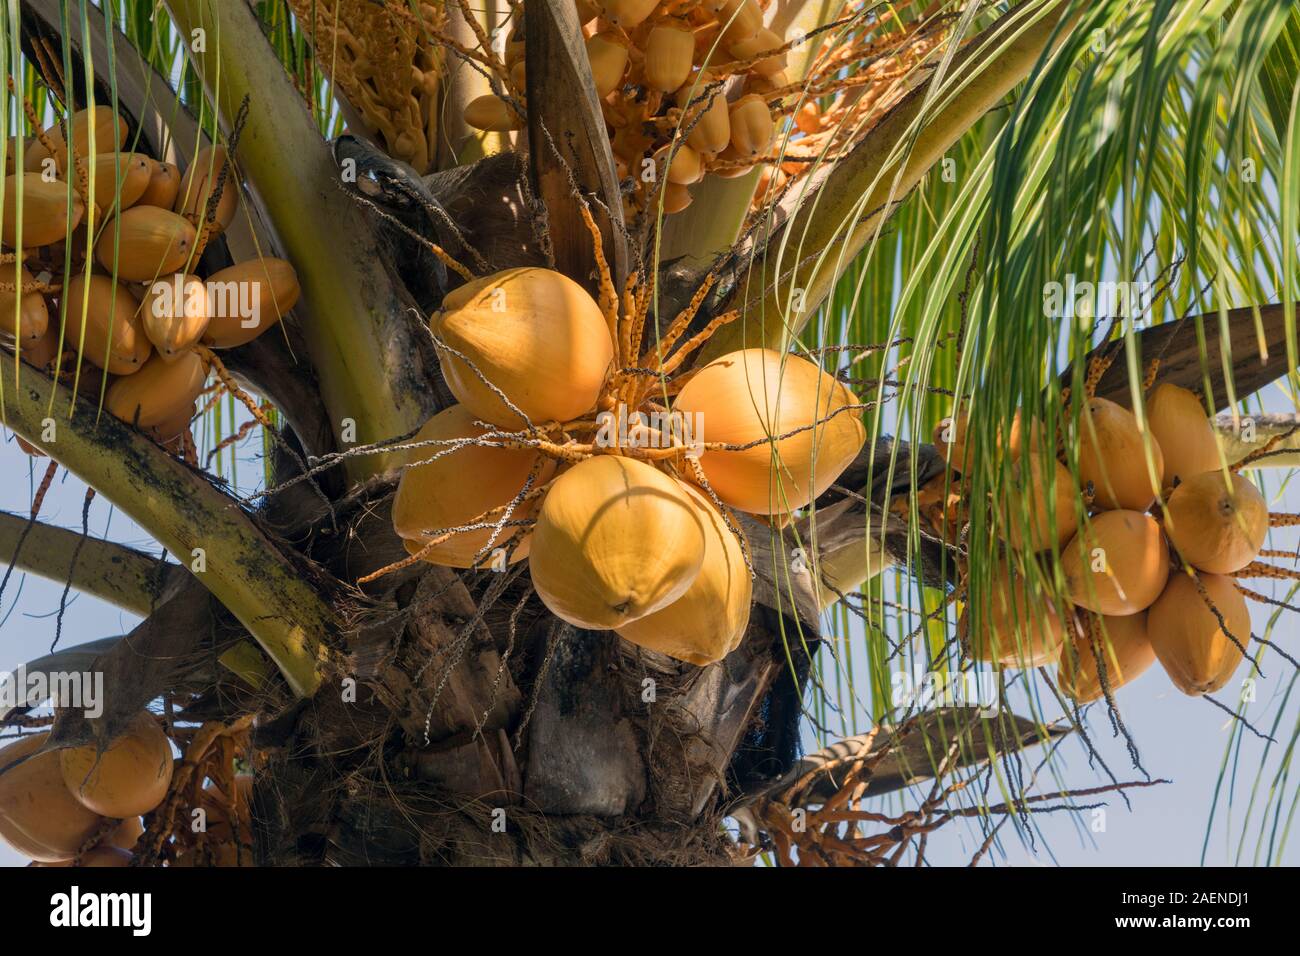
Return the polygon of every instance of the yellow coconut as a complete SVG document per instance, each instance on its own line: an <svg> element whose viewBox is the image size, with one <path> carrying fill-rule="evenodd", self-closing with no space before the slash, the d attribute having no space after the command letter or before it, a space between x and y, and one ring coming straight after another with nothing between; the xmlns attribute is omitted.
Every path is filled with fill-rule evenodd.
<svg viewBox="0 0 1300 956"><path fill-rule="evenodd" d="M741 159L752 159L767 154L776 135L776 128L770 111L764 99L755 93L743 97L731 105L729 110L730 142Z"/></svg>
<svg viewBox="0 0 1300 956"><path fill-rule="evenodd" d="M508 427L521 428L523 422L476 373L475 369L535 424L576 419L592 410L611 367L614 353L607 323L598 305L579 284L556 271L531 267L506 270L467 283L446 297L442 309L431 317L431 329L448 348L439 350L440 367L452 393L478 418Z"/></svg>
<svg viewBox="0 0 1300 956"><path fill-rule="evenodd" d="M1243 568L1258 556L1268 532L1269 515L1267 502L1253 482L1235 472L1226 479L1223 471L1217 469L1187 478L1169 495L1164 515L1166 533L1182 558L1200 570L1216 574L1230 574Z"/></svg>
<svg viewBox="0 0 1300 956"><path fill-rule="evenodd" d="M237 174L224 145L201 149L182 177L173 210L202 229L209 215L213 215L213 227L216 234L223 232L233 221L238 209L239 187ZM208 209L208 203L220 182L221 194L214 211Z"/></svg>
<svg viewBox="0 0 1300 956"><path fill-rule="evenodd" d="M94 155L98 157L119 150L126 142L129 131L126 121L109 106L98 106L79 111L73 115L70 124L75 152L78 159L84 161L91 157L90 131L92 122L95 130ZM46 138L52 142L55 148L55 169L61 173L68 168L66 144L61 123L56 123L44 131ZM35 172L43 172L45 158L50 158L50 153L38 138L34 138L29 145L24 161L25 169Z"/></svg>
<svg viewBox="0 0 1300 956"><path fill-rule="evenodd" d="M990 566L988 592L972 591L970 601L982 601L979 631L973 631L976 615L969 606L959 618L958 633L972 658L1015 668L1043 666L1055 660L1068 631L1055 605L1047 594L1030 593L1030 581L1004 559L997 559Z"/></svg>
<svg viewBox="0 0 1300 956"><path fill-rule="evenodd" d="M1013 475L1018 484L1024 471L1028 471L1029 490L1024 502L1029 514L1027 526L1021 511L1021 497L1018 489L1011 492L1002 510L1005 532L1013 548L1036 552L1063 545L1073 537L1079 523L1075 503L1078 497L1077 488L1068 470L1055 459L1031 453L1012 465Z"/></svg>
<svg viewBox="0 0 1300 956"><path fill-rule="evenodd" d="M1061 554L1061 565L1072 601L1079 606L1104 615L1125 615L1137 613L1149 607L1161 593L1169 576L1170 566L1167 544L1158 524L1149 516L1132 510L1117 510L1098 514L1087 520Z"/></svg>
<svg viewBox="0 0 1300 956"><path fill-rule="evenodd" d="M45 332L35 341L21 347L22 358L30 364L41 369L47 369L59 355L59 342L60 330L57 323L49 323Z"/></svg>
<svg viewBox="0 0 1300 956"><path fill-rule="evenodd" d="M116 269L119 279L136 282L153 282L156 278L170 275L192 265L190 260L195 250L196 231L188 221L179 215L156 207L138 205L121 213L116 220L108 223L102 231L96 247L96 259L107 272Z"/></svg>
<svg viewBox="0 0 1300 956"><path fill-rule="evenodd" d="M421 550L430 538L430 532L494 520L479 517L491 509L507 506L522 491L533 468L538 468L532 488L538 488L554 476L556 464L529 449L467 445L452 451L446 446L432 445L405 451L405 463L423 462L403 469L393 507L394 528L412 553ZM494 536L491 527L457 534L434 546L423 558L431 563L461 568L490 566L492 554L479 555L484 546L503 547L521 530L518 526L505 526ZM458 403L432 417L415 436L411 443L479 438L485 430L474 425L474 415ZM508 520L528 520L536 514L539 498L518 504ZM530 537L526 532L508 556L510 564L528 555Z"/></svg>
<svg viewBox="0 0 1300 956"><path fill-rule="evenodd" d="M104 844L128 851L132 851L139 838L144 832L140 817L131 816L121 822L103 842Z"/></svg>
<svg viewBox="0 0 1300 956"><path fill-rule="evenodd" d="M508 132L522 128L522 121L516 111L501 97L489 93L480 96L471 101L465 106L463 115L466 124L472 128L488 132Z"/></svg>
<svg viewBox="0 0 1300 956"><path fill-rule="evenodd" d="M184 449L184 437L190 434L191 423L197 412L197 404L179 409L175 417L145 429L146 434L173 454L180 455Z"/></svg>
<svg viewBox="0 0 1300 956"><path fill-rule="evenodd" d="M709 91L716 82L716 78L706 71L699 71L681 86L675 95L675 100L678 107L688 111L683 120L683 129L690 129L687 142L692 148L709 157L714 157L727 148L731 137L729 107L721 89Z"/></svg>
<svg viewBox="0 0 1300 956"><path fill-rule="evenodd" d="M160 161L152 161L150 180L146 189L138 201L138 205L146 205L170 210L174 208L181 184L181 174L179 168L171 163Z"/></svg>
<svg viewBox="0 0 1300 956"><path fill-rule="evenodd" d="M657 153L657 159L667 164L666 177L670 183L685 186L691 185L701 180L705 173L702 158L699 153L686 144L678 144L672 147L666 146Z"/></svg>
<svg viewBox="0 0 1300 956"><path fill-rule="evenodd" d="M1080 421L1079 478L1082 488L1093 487L1095 507L1108 510L1114 509L1147 510L1155 502L1164 468L1163 454L1157 439L1148 433L1150 452L1154 466L1154 479L1147 463L1147 444L1132 413L1110 400L1095 397L1090 399Z"/></svg>
<svg viewBox="0 0 1300 956"><path fill-rule="evenodd" d="M1146 398L1146 412L1148 428L1160 447L1163 457L1162 488L1170 488L1177 481L1220 468L1220 458L1214 429L1203 405L1193 392L1169 383L1162 383L1154 388Z"/></svg>
<svg viewBox="0 0 1300 956"><path fill-rule="evenodd" d="M1104 669L1106 687L1112 692L1135 679L1147 670L1155 660L1155 653L1148 636L1148 611L1126 616L1102 616L1089 614L1091 631L1080 633L1070 642L1063 645L1059 661L1058 682L1062 690L1080 704L1097 700L1105 695L1100 672ZM1096 652L1100 648L1103 667L1099 669Z"/></svg>
<svg viewBox="0 0 1300 956"><path fill-rule="evenodd" d="M584 42L592 72L593 79L598 96L603 98L620 86L629 61L629 50L628 41L619 32L610 30L595 34Z"/></svg>
<svg viewBox="0 0 1300 956"><path fill-rule="evenodd" d="M202 338L203 343L213 348L232 348L252 341L276 323L294 307L300 297L301 289L296 271L287 260L271 257L263 257L223 269L210 276L206 283L209 320Z"/></svg>
<svg viewBox="0 0 1300 956"><path fill-rule="evenodd" d="M689 24L682 20L667 18L653 25L645 38L643 49L644 59L643 65L645 84L651 88L666 93L673 92L685 82L691 72L695 48L695 35Z"/></svg>
<svg viewBox="0 0 1300 956"><path fill-rule="evenodd" d="M68 209L69 191L67 184L57 180L48 182L36 175L22 176L22 245L26 248L45 246L60 241L80 224L85 208L82 199L73 190L71 204L71 218ZM5 180L3 219L0 235L5 246L16 249L19 241L18 222L18 176L8 176Z"/></svg>
<svg viewBox="0 0 1300 956"><path fill-rule="evenodd" d="M36 291L21 294L0 289L0 342L16 342L19 348L30 348L41 340L49 327L49 310L43 294ZM19 267L17 277L12 264L0 265L0 282L26 285L36 280L25 267Z"/></svg>
<svg viewBox="0 0 1300 956"><path fill-rule="evenodd" d="M737 60L748 60L761 54L781 49L785 42L780 36L770 29L763 28L752 38L731 44L728 48L728 53ZM758 75L764 77L773 77L786 69L787 59L785 52L760 58L751 68Z"/></svg>
<svg viewBox="0 0 1300 956"><path fill-rule="evenodd" d="M1227 683L1243 658L1242 648L1250 642L1251 624L1248 605L1231 578L1214 574L1199 573L1199 580L1215 610L1208 606L1192 576L1180 572L1172 576L1163 592L1150 610L1148 624L1150 640L1155 653L1174 685L1187 695L1196 696L1217 691ZM1227 628L1227 634L1220 622L1220 615Z"/></svg>
<svg viewBox="0 0 1300 956"><path fill-rule="evenodd" d="M101 210L126 209L138 203L150 184L154 166L153 161L141 153L108 153L97 157L92 171L95 188L94 202Z"/></svg>
<svg viewBox="0 0 1300 956"><path fill-rule="evenodd" d="M658 4L658 0L607 0L604 4L604 18L627 32L644 21Z"/></svg>
<svg viewBox="0 0 1300 956"><path fill-rule="evenodd" d="M115 375L129 375L139 370L153 350L138 314L138 303L126 288L107 276L77 274L65 286L66 325L65 346L78 351L89 362Z"/></svg>
<svg viewBox="0 0 1300 956"><path fill-rule="evenodd" d="M724 45L729 47L751 39L758 35L763 28L763 11L753 0L724 0L717 14L718 22L723 26L722 37Z"/></svg>
<svg viewBox="0 0 1300 956"><path fill-rule="evenodd" d="M47 732L22 737L0 749L0 837L17 852L35 861L50 863L70 860L101 826L102 818L77 802L64 784L60 768L60 753L53 752L31 757L47 740Z"/></svg>
<svg viewBox="0 0 1300 956"><path fill-rule="evenodd" d="M716 165L711 166L708 172L712 175L724 179L733 179L743 177L753 169L753 163L744 163L748 157L741 156L733 145L728 145L723 151L716 156ZM745 165L736 165L743 162Z"/></svg>
<svg viewBox="0 0 1300 956"><path fill-rule="evenodd" d="M116 379L107 389L104 406L111 414L142 429L173 423L182 417L188 422L189 412L202 389L208 373L207 366L196 352L190 350L172 361L166 361L158 354L152 355L135 374Z"/></svg>
<svg viewBox="0 0 1300 956"><path fill-rule="evenodd" d="M674 183L670 182L664 184L662 195L663 212L668 216L682 211L690 205L693 198L688 187Z"/></svg>
<svg viewBox="0 0 1300 956"><path fill-rule="evenodd" d="M94 744L62 750L59 754L62 778L68 789L87 809L104 816L119 818L143 815L156 809L166 795L173 774L173 757L169 740L152 715L142 712L132 719L122 734L100 754Z"/></svg>
<svg viewBox="0 0 1300 956"><path fill-rule="evenodd" d="M705 532L696 505L675 479L642 462L621 456L601 455L582 461L560 476L545 497L534 531L529 561L534 588L551 611L568 622L589 629L618 628L672 604L687 592L701 569L705 554Z"/></svg>
<svg viewBox="0 0 1300 956"><path fill-rule="evenodd" d="M699 572L686 592L670 605L616 629L620 636L640 646L700 666L720 660L738 646L746 631L752 603L752 582L740 540L727 526L725 519L712 502L691 486L678 482L694 506L705 533L704 558Z"/></svg>
<svg viewBox="0 0 1300 956"><path fill-rule="evenodd" d="M970 419L969 410L963 407L952 416L941 421L936 427L933 434L933 444L955 470L960 471L969 470L974 464L971 454L974 436L969 434ZM1034 430L1038 437L1035 442L1027 442L1021 411L1016 409L1010 427L1005 432L1000 425L996 431L997 438L995 447L998 454L1004 454L1013 462L1018 461L1026 447L1045 457L1054 457L1054 449L1046 439L1046 430L1040 422Z"/></svg>
<svg viewBox="0 0 1300 956"><path fill-rule="evenodd" d="M680 392L673 409L701 423L702 441L749 446L741 450L709 450L699 458L704 474L721 500L741 510L761 514L782 514L800 508L825 491L855 458L866 438L855 395L816 365L803 358L765 349L747 349L723 356L698 371Z"/></svg>
<svg viewBox="0 0 1300 956"><path fill-rule="evenodd" d="M189 352L190 348L202 338L209 324L207 287L199 277L178 273L157 280L148 286L141 302L140 313L145 332L163 361L170 362Z"/></svg>

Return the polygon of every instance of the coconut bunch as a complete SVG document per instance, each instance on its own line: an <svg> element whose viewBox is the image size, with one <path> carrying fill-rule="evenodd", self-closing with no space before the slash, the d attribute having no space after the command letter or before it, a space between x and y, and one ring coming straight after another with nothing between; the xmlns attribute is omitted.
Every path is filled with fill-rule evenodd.
<svg viewBox="0 0 1300 956"><path fill-rule="evenodd" d="M143 711L130 722L124 734L101 754L94 745L39 753L49 733L28 734L0 749L0 839L40 866L129 866L132 861L132 850L142 832L140 817L156 810L167 796L173 775L174 761L170 741L153 715Z"/></svg>
<svg viewBox="0 0 1300 956"><path fill-rule="evenodd" d="M700 335L681 341L708 287L682 312L659 343L641 345L650 294L632 278L619 303L602 262L600 302L559 272L540 268L516 268L473 280L448 295L430 322L444 378L459 403L435 415L405 447L407 456L392 512L395 530L414 559L457 568L505 567L527 558L534 590L559 618L587 630L611 630L639 645L700 666L718 660L735 647L746 630L752 597L748 545L734 512L748 512L778 522L825 490L856 456L866 438L856 397L812 362L761 348L732 353L686 373L685 362L731 314L714 320Z"/></svg>
<svg viewBox="0 0 1300 956"><path fill-rule="evenodd" d="M239 189L233 164L223 145L200 150L183 175L176 166L137 152L122 152L128 140L127 121L109 107L97 106L76 113L68 124L70 148L61 123L41 131L14 154L15 171L6 176L0 281L0 343L36 366L70 376L97 398L104 379L106 409L177 452L189 441L190 423L213 361L211 350L243 345L269 329L296 303L300 289L294 268L282 259L262 258L203 275L199 260L205 245L228 228L238 211Z"/></svg>
<svg viewBox="0 0 1300 956"><path fill-rule="evenodd" d="M806 173L815 160L861 136L902 92L900 80L940 39L929 30L881 29L910 4L901 4L870 21L870 33L863 27L858 3L844 4L839 18L858 15L856 26L827 31L815 40L807 71L799 77L788 73L790 51L804 40L782 36L768 26L771 5L751 0L688 0L666 4L643 0L576 0L575 6L624 197L625 219L680 212L692 202L692 188L709 177L736 178L762 166L758 204ZM501 57L489 47L474 52L494 75L494 91L468 103L463 117L469 126L483 131L508 132L524 128L526 112L525 42L521 20L516 19ZM780 151L775 147L782 136L788 140Z"/></svg>
<svg viewBox="0 0 1300 956"><path fill-rule="evenodd" d="M1223 466L1212 424L1197 396L1185 388L1162 382L1145 395L1146 433L1130 410L1101 397L1090 397L1076 426L1078 482L1058 455L1055 436L1027 433L1018 414L996 445L1011 459L1016 477L1031 490L1027 498L987 503L1007 550L991 573L992 587L978 634L971 631L968 608L958 625L972 657L1012 667L1058 665L1058 685L1078 702L1093 701L1135 679L1157 659L1182 692L1197 696L1221 689L1240 665L1251 631L1246 597L1233 579L1259 557L1271 521L1265 500L1253 483ZM936 431L935 442L958 474L974 468L969 452L965 414ZM971 505L959 480L956 493L932 504L930 523L949 539ZM1051 582L1057 573L1064 582L1065 608L1058 608Z"/></svg>

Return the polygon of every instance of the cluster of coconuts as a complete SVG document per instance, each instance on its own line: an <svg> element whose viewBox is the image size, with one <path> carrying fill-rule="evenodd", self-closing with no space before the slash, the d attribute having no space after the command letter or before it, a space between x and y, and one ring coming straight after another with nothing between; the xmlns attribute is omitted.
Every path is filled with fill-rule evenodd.
<svg viewBox="0 0 1300 956"><path fill-rule="evenodd" d="M1008 548L991 575L992 586L979 634L972 634L965 612L958 627L973 657L1015 667L1058 664L1058 685L1079 703L1090 701L1133 680L1158 659L1178 689L1193 697L1222 689L1239 665L1251 633L1248 606L1231 576L1258 557L1269 527L1267 503L1253 482L1223 469L1213 425L1194 392L1163 382L1145 395L1146 436L1132 411L1104 398L1090 398L1079 423L1078 484L1056 456L1054 439L1023 434L1018 413L1003 448L1019 473L1029 468L1028 522L1024 521L1018 502L993 509ZM1035 560L1046 573L1058 548L1061 572L1073 610L1062 616L1048 595L1031 595L1026 568ZM964 416L936 431L936 444L958 472L969 466Z"/></svg>
<svg viewBox="0 0 1300 956"><path fill-rule="evenodd" d="M294 267L282 259L262 258L199 276L197 254L202 232L215 237L229 226L238 210L239 186L224 146L201 149L183 176L176 166L136 152L121 152L128 139L128 123L110 107L96 106L76 113L70 122L73 165L59 123L44 132L55 153L38 139L12 141L6 173L2 242L6 251L22 247L23 263L0 270L0 280L15 286L15 294L0 290L0 343L39 368L52 368L61 360L60 349L71 349L107 378L105 408L174 450L187 433L209 370L195 346L217 349L244 345L272 326L296 303L300 290ZM21 292L16 281L46 284L64 271L65 254L71 257L70 277L57 293ZM97 209L89 216L79 190L79 168L93 181ZM218 181L223 183L211 223L206 218ZM241 315L240 302L259 304L255 316ZM19 233L18 202L20 189L24 212ZM89 159L92 128L96 153L93 163ZM87 258L87 230L91 230L92 252ZM98 382L84 394L99 395Z"/></svg>
<svg viewBox="0 0 1300 956"><path fill-rule="evenodd" d="M625 197L625 211L630 219L642 210L657 211L661 195L664 214L680 212L692 202L690 188L710 174L729 179L743 175L772 150L781 116L769 105L788 84L786 40L764 25L763 11L754 0L705 0L701 2L663 3L651 0L575 0L596 91L600 96L620 182L631 180L635 189ZM504 132L521 128L520 116L502 98L490 93L469 102L464 113L467 125L480 130ZM524 39L518 26L507 40L505 59L515 89L524 90ZM685 111L679 137L648 122L674 108ZM650 159L658 170L653 177L644 174ZM728 63L747 63L741 71L726 70Z"/></svg>
<svg viewBox="0 0 1300 956"><path fill-rule="evenodd" d="M0 749L0 839L40 866L78 865L97 867L130 866L133 848L142 831L140 817L155 810L165 798L172 778L174 762L169 740L153 716L143 711L130 722L125 733L100 755L94 745L38 753L49 733L28 734ZM105 834L89 850L82 849L99 834Z"/></svg>
<svg viewBox="0 0 1300 956"><path fill-rule="evenodd" d="M461 568L481 566L498 545L503 565L528 558L534 589L553 614L583 629L613 630L633 643L700 666L720 659L740 642L749 620L752 584L740 531L717 506L681 456L647 461L609 446L575 462L511 440L531 425L561 450L593 422L614 367L615 347L602 309L582 287L557 271L519 267L475 280L450 293L430 323L440 342L441 372L458 402L430 419L412 442L442 442L409 450L393 508L394 527L410 552L436 564ZM842 473L866 441L853 393L805 359L758 348L726 354L695 372L674 400L670 414L697 424L694 439L750 447L703 450L698 463L712 491L728 508L777 517L807 505ZM656 445L655 425L635 424L639 446ZM546 493L515 502L530 480ZM479 517L500 508L496 519Z"/></svg>

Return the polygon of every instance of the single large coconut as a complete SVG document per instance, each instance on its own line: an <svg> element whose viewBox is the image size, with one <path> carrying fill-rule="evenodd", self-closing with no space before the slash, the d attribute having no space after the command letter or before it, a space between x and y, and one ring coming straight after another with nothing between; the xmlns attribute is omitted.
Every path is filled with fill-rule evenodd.
<svg viewBox="0 0 1300 956"><path fill-rule="evenodd" d="M37 291L25 293L9 292L0 288L0 343L16 342L20 348L29 348L35 345L45 334L49 326L49 310L43 294ZM13 265L0 266L0 281L16 284ZM34 282L34 276L24 267L18 267L18 281L25 285Z"/></svg>
<svg viewBox="0 0 1300 956"><path fill-rule="evenodd" d="M208 227L207 216L213 214L211 227L216 235L225 231L234 220L239 203L239 185L236 173L225 146L218 146L201 149L186 171L180 183L173 208L176 213L195 223L200 230ZM214 210L209 210L208 205L220 181L221 195Z"/></svg>
<svg viewBox="0 0 1300 956"><path fill-rule="evenodd" d="M979 629L974 630L976 615L969 606L958 620L958 634L974 660L993 661L1006 667L1021 668L1043 666L1056 660L1068 628L1049 595L1030 593L1030 580L1004 560L999 558L989 568L989 591L975 590L968 596L971 602L982 602Z"/></svg>
<svg viewBox="0 0 1300 956"><path fill-rule="evenodd" d="M1220 469L1188 477L1170 494L1165 511L1165 530L1181 557L1199 570L1217 574L1230 574L1243 568L1259 555L1269 528L1268 506L1263 496L1252 481L1234 472L1227 479Z"/></svg>
<svg viewBox="0 0 1300 956"><path fill-rule="evenodd" d="M143 815L155 809L166 796L173 772L173 757L169 740L151 714L144 711L131 720L125 731L101 753L94 744L62 750L59 755L63 781L69 790L87 809L104 816L119 818Z"/></svg>
<svg viewBox="0 0 1300 956"><path fill-rule="evenodd" d="M583 461L561 475L546 495L534 531L529 561L534 588L553 613L572 624L589 629L618 628L672 604L686 593L700 571L705 557L705 529L694 501L675 479L640 461L620 456L600 455Z"/></svg>
<svg viewBox="0 0 1300 956"><path fill-rule="evenodd" d="M271 257L263 257L232 266L212 274L205 283L207 291L208 322L202 337L203 344L215 349L237 347L253 340L282 319L300 299L301 289L296 271L287 260Z"/></svg>
<svg viewBox="0 0 1300 956"><path fill-rule="evenodd" d="M25 248L44 246L61 241L81 223L85 209L84 203L75 190L71 190L71 205L69 209L69 186L61 181L45 181L39 175L29 174L22 177L22 194L23 203L21 233L19 232L18 187L19 176L6 177L4 187L3 219L0 223L0 237L7 248L16 248L20 239Z"/></svg>
<svg viewBox="0 0 1300 956"><path fill-rule="evenodd" d="M1117 510L1098 514L1087 520L1061 554L1061 563L1071 600L1079 606L1104 615L1129 615L1147 609L1161 593L1169 576L1170 566L1167 545L1158 523L1148 515L1129 510Z"/></svg>
<svg viewBox="0 0 1300 956"><path fill-rule="evenodd" d="M407 450L393 508L393 525L412 553L420 551L441 530L500 519L479 517L492 509L507 506L523 489L530 473L535 469L534 489L553 478L557 465L531 449L466 445L453 450L447 445L433 445ZM520 526L505 525L495 536L491 527L458 533L433 546L423 557L431 563L462 568L490 565L491 554L479 554L486 547L503 547L520 532ZM479 438L486 432L474 423L474 415L458 403L431 417L410 443ZM540 500L535 498L519 504L508 520L527 520L535 516ZM506 558L510 564L528 555L531 537L526 531Z"/></svg>
<svg viewBox="0 0 1300 956"><path fill-rule="evenodd" d="M105 398L105 407L111 414L142 429L165 425L183 420L188 424L192 408L202 389L208 374L207 366L197 353L189 351L173 362L166 361L158 354L152 355L135 374L118 378L108 387Z"/></svg>
<svg viewBox="0 0 1300 956"><path fill-rule="evenodd" d="M1079 479L1083 488L1092 486L1095 506L1105 510L1122 509L1146 511L1154 502L1160 490L1159 485L1164 468L1164 461L1159 442L1148 433L1150 453L1154 467L1154 479L1147 463L1147 444L1132 413L1112 401L1094 397L1088 403L1080 422Z"/></svg>
<svg viewBox="0 0 1300 956"><path fill-rule="evenodd" d="M1063 545L1073 537L1079 524L1076 510L1077 488L1068 470L1054 458L1049 458L1031 452L1013 465L1013 474L1018 484L1023 474L1028 473L1029 488L1024 503L1029 515L1027 524L1020 510L1021 500L1017 491L1010 494L1002 511L1006 536L1014 549L1036 552Z"/></svg>
<svg viewBox="0 0 1300 956"><path fill-rule="evenodd" d="M149 157L136 153L109 153L96 156L92 174L95 191L94 202L102 210L124 210L138 203L148 187L153 174L154 164Z"/></svg>
<svg viewBox="0 0 1300 956"><path fill-rule="evenodd" d="M1211 609L1190 575L1178 573L1172 576L1160 597L1151 608L1148 618L1149 637L1155 653L1173 683L1185 694L1196 696L1217 691L1227 683L1243 658L1242 648L1250 641L1251 623L1248 605L1230 577L1201 573L1198 578L1215 610ZM1220 616L1227 627L1227 634L1220 622Z"/></svg>
<svg viewBox="0 0 1300 956"><path fill-rule="evenodd" d="M1099 699L1104 693L1101 673L1104 669L1105 684L1112 692L1144 673L1155 660L1155 654L1148 637L1147 625L1148 611L1126 616L1105 616L1089 614L1089 624L1071 641L1063 644L1059 662L1058 682L1062 690L1080 704ZM1098 666L1097 650L1101 650L1102 667Z"/></svg>
<svg viewBox="0 0 1300 956"><path fill-rule="evenodd" d="M1178 482L1220 467L1220 458L1214 429L1203 405L1193 391L1168 383L1162 383L1154 388L1146 397L1146 414L1149 431L1160 446L1164 462L1162 485L1166 490Z"/></svg>
<svg viewBox="0 0 1300 956"><path fill-rule="evenodd" d="M91 130L92 124L94 129L93 155L97 157L118 151L126 142L129 130L125 119L109 106L95 106L75 112L68 124L71 130L74 150L78 161L88 161L92 155ZM45 132L45 138L55 146L55 170L64 174L68 168L68 157L62 122L51 125ZM52 157L40 138L32 138L23 161L25 169L39 174L45 171L45 159Z"/></svg>
<svg viewBox="0 0 1300 956"><path fill-rule="evenodd" d="M115 270L120 279L135 282L152 282L192 266L191 258L195 250L196 231L189 222L177 214L151 206L137 205L125 211L105 225L95 248L97 261L110 274Z"/></svg>
<svg viewBox="0 0 1300 956"><path fill-rule="evenodd" d="M699 666L720 660L741 642L749 621L752 598L752 582L740 540L727 526L723 516L711 501L690 485L678 483L696 510L705 531L704 561L694 581L683 595L667 607L617 628L617 634L635 644Z"/></svg>
<svg viewBox="0 0 1300 956"><path fill-rule="evenodd" d="M747 349L723 356L696 372L679 394L673 409L700 423L702 435L696 435L706 443L720 442L744 447L738 450L709 450L700 455L700 466L720 500L740 510L762 514L782 514L803 507L827 489L855 458L867 437L858 411L850 406L858 404L858 397L807 359L766 349Z"/></svg>
<svg viewBox="0 0 1300 956"><path fill-rule="evenodd" d="M495 393L496 388L534 423L575 420L593 409L615 356L607 322L597 303L578 284L555 270L529 267L506 270L470 282L445 297L442 310L432 316L431 329L450 349L439 349L440 365L450 390L477 418L518 429L525 423Z"/></svg>
<svg viewBox="0 0 1300 956"><path fill-rule="evenodd" d="M202 337L209 323L207 287L198 276L177 274L156 280L147 287L140 308L140 317L146 333L163 362L172 362L188 352Z"/></svg>
<svg viewBox="0 0 1300 956"><path fill-rule="evenodd" d="M101 826L102 818L78 802L65 786L60 767L60 752L52 752L30 757L47 741L47 732L22 737L0 749L0 837L20 854L41 863L55 863L70 860Z"/></svg>
<svg viewBox="0 0 1300 956"><path fill-rule="evenodd" d="M63 304L66 310L65 347L79 351L86 361L115 375L129 375L139 370L152 352L152 345L147 336L138 313L139 305L124 285L114 282L109 276L76 274L65 286Z"/></svg>

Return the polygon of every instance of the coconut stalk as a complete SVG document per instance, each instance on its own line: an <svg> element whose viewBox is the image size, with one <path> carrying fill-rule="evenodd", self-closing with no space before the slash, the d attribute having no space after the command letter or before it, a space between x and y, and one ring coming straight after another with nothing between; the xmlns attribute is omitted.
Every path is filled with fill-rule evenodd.
<svg viewBox="0 0 1300 956"><path fill-rule="evenodd" d="M899 203L953 144L1032 72L1058 27L1067 3L1030 0L998 20L956 54L946 75L920 83L844 158L826 172L812 194L740 276L726 309L743 308L745 319L720 330L705 349L705 361L745 346L784 350L798 335L866 244L871 241ZM791 290L800 291L797 303Z"/></svg>
<svg viewBox="0 0 1300 956"><path fill-rule="evenodd" d="M70 582L73 588L140 616L147 616L175 581L186 573L182 567L126 546L10 513L0 511L0 558L18 570L29 572L59 583Z"/></svg>
<svg viewBox="0 0 1300 956"><path fill-rule="evenodd" d="M7 391L2 422L104 495L195 572L195 576L243 624L275 663L296 695L309 697L319 685L318 665L324 657L323 640L339 630L338 620L304 575L306 568L291 561L233 500L179 460L170 456L130 426L78 399L66 418L72 394L26 363L19 363L18 387ZM54 441L44 440L45 420L55 410Z"/></svg>
<svg viewBox="0 0 1300 956"><path fill-rule="evenodd" d="M201 50L190 45L191 61L228 124L247 95L252 105L236 159L274 222L288 259L297 264L303 296L309 307L301 317L307 347L320 378L320 392L340 448L406 433L424 422L436 405L430 384L437 376L414 337L409 303L382 265L385 259L363 210L337 187L341 174L292 82L263 37L256 18L246 4L204 0L169 0L168 6L181 36L205 38ZM350 458L345 465L354 481L385 471L392 463L389 454Z"/></svg>

